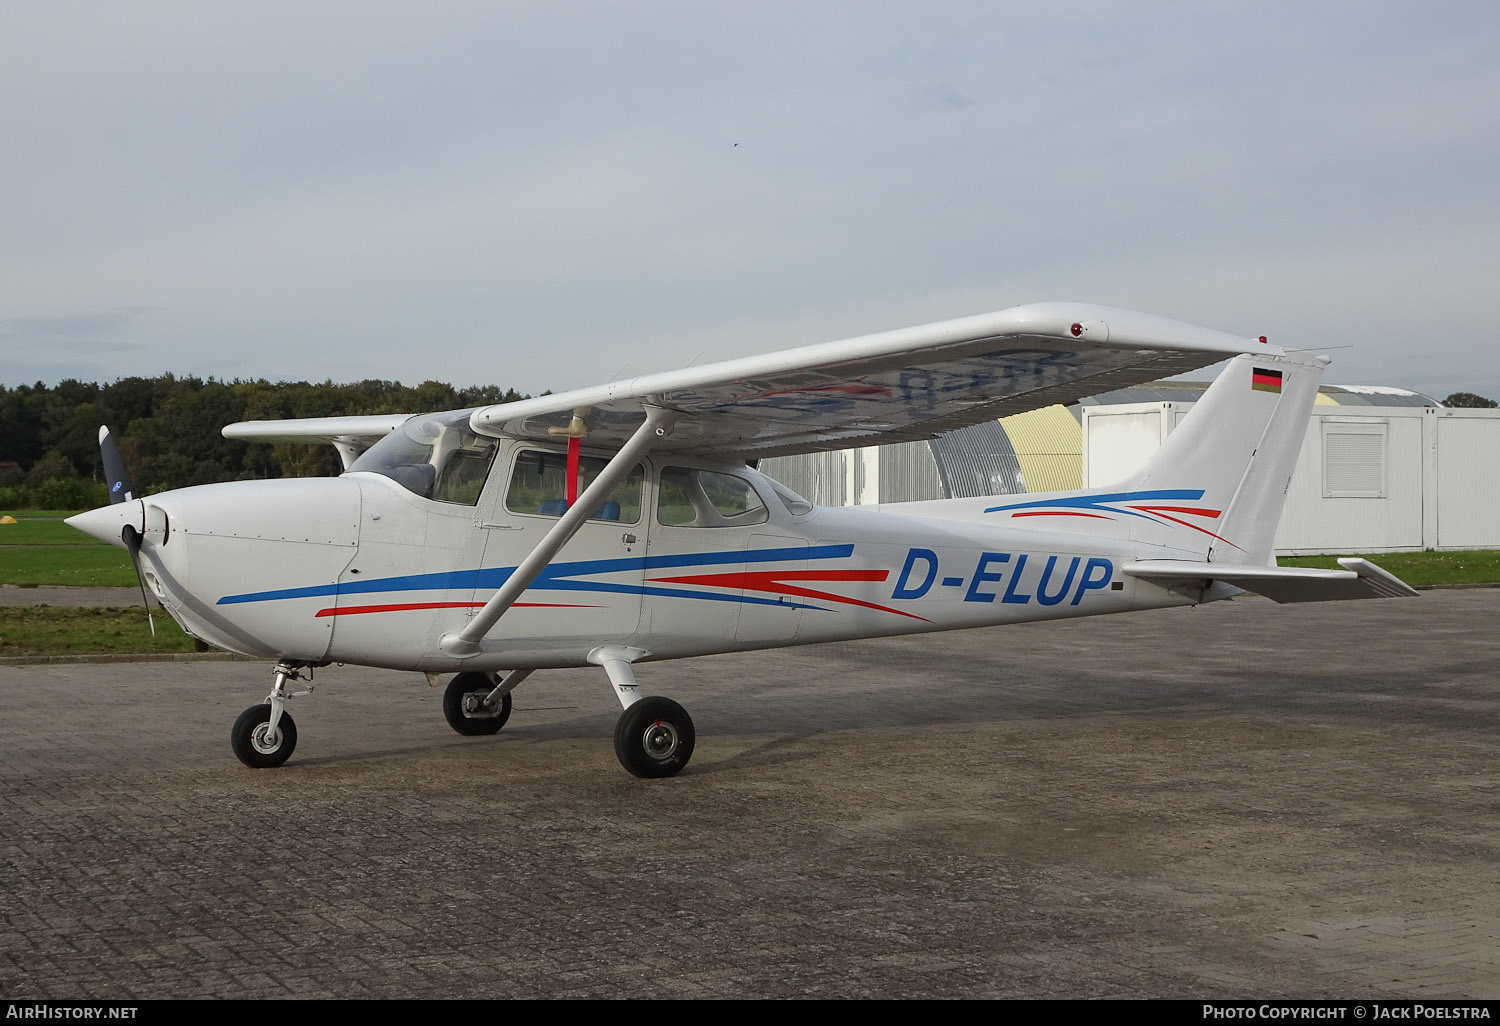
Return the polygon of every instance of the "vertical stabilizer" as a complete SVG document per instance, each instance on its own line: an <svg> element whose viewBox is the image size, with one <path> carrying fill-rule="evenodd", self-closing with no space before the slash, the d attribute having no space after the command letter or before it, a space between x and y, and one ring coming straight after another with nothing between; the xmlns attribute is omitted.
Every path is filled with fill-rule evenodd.
<svg viewBox="0 0 1500 1026"><path fill-rule="evenodd" d="M1154 515L1174 524L1172 546L1199 552L1208 562L1262 566L1274 562L1273 539L1309 421L1309 416L1328 357L1312 354L1242 355L1232 360L1143 469L1124 484L1131 492L1152 496ZM1140 533L1161 542L1159 524L1142 523Z"/></svg>

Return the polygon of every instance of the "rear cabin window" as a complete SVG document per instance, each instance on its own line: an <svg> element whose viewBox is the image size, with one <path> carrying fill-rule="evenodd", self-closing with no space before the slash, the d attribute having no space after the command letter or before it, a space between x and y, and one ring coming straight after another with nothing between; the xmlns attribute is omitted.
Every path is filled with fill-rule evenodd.
<svg viewBox="0 0 1500 1026"><path fill-rule="evenodd" d="M667 467L662 471L658 502L658 522L666 526L703 528L754 525L766 522L769 514L766 506L752 486L744 479L731 475L680 467Z"/></svg>
<svg viewBox="0 0 1500 1026"><path fill-rule="evenodd" d="M795 516L801 516L811 512L814 508L813 504L780 484L773 481L771 485L773 491L789 512Z"/></svg>
<svg viewBox="0 0 1500 1026"><path fill-rule="evenodd" d="M567 510L567 458L565 453L528 450L517 455L506 497L506 507L510 512L559 517ZM643 467L638 463L589 516L590 520L637 524L640 520L644 475ZM602 458L582 456L579 462L578 495L582 494L604 469L608 461Z"/></svg>

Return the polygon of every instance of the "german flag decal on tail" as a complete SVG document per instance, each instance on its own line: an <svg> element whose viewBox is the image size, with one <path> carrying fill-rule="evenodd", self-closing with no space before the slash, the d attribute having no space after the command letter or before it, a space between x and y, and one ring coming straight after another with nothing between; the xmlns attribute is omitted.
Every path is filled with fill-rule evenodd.
<svg viewBox="0 0 1500 1026"><path fill-rule="evenodd" d="M1278 393L1282 392L1283 372L1279 370L1254 368L1252 374L1252 389L1257 390Z"/></svg>

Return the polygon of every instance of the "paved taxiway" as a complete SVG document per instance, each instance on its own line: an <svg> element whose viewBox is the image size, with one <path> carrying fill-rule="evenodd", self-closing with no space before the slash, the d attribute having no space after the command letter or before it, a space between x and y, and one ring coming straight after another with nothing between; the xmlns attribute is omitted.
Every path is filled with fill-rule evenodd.
<svg viewBox="0 0 1500 1026"><path fill-rule="evenodd" d="M612 754L615 701L600 671L540 672L518 690L511 722L497 738L461 739L443 725L439 695L418 675L328 667L312 696L294 700L300 748L281 771L244 770L227 750L229 723L269 688L267 667L243 662L0 666L0 995L8 998L307 997L971 997L1103 996L1500 997L1500 590L1430 592L1414 600L1279 607L1258 599L1183 610L713 658L641 668L646 690L680 699L698 722L698 752L682 777L649 783L626 776Z"/></svg>

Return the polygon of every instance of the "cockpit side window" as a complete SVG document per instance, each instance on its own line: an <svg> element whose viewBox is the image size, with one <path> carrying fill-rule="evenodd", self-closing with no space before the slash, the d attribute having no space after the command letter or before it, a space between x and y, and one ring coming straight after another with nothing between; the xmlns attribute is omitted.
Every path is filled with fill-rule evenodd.
<svg viewBox="0 0 1500 1026"><path fill-rule="evenodd" d="M469 426L470 410L412 418L358 457L347 472L372 472L386 476L408 490L422 497L453 504L476 505L498 448L498 439L478 435Z"/></svg>
<svg viewBox="0 0 1500 1026"><path fill-rule="evenodd" d="M433 498L440 501L471 505L477 504L497 448L496 439L476 437L477 445L467 446L451 451L436 475L433 491Z"/></svg>
<svg viewBox="0 0 1500 1026"><path fill-rule="evenodd" d="M658 493L657 519L662 525L680 527L716 527L756 525L767 522L769 514L766 506L749 482L732 475L681 467L667 467L662 471Z"/></svg>
<svg viewBox="0 0 1500 1026"><path fill-rule="evenodd" d="M567 491L567 457L565 453L525 450L517 454L506 497L506 508L511 512L559 517L568 510ZM634 524L640 521L644 475L643 465L636 464L591 515L588 519ZM608 461L599 457L580 456L578 494L582 493L604 469Z"/></svg>

